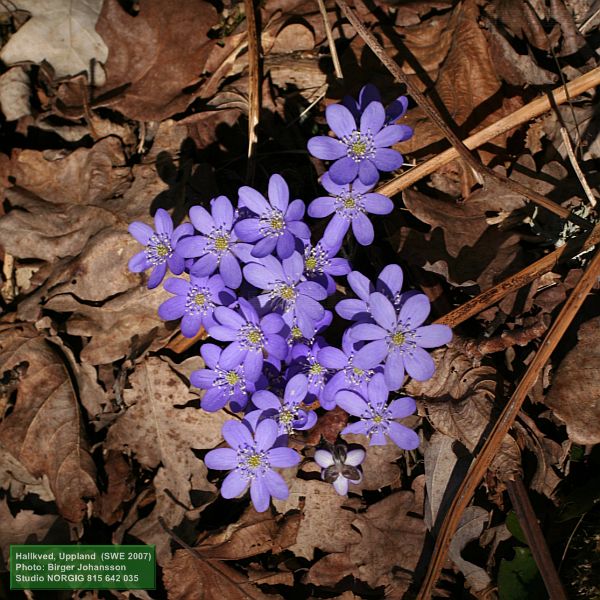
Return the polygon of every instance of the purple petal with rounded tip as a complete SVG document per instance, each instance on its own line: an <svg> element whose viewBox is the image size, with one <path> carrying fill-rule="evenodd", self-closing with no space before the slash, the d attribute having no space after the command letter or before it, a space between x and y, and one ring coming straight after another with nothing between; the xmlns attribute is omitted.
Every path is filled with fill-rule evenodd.
<svg viewBox="0 0 600 600"><path fill-rule="evenodd" d="M223 351L220 358L220 368L227 370L232 370L239 366L246 358L248 351L246 348L242 348L238 343L235 342L228 345Z"/></svg>
<svg viewBox="0 0 600 600"><path fill-rule="evenodd" d="M370 356L371 361L375 362L375 366L379 364L384 360L388 353L388 346L386 341L382 339L367 344L360 349L363 351L365 356Z"/></svg>
<svg viewBox="0 0 600 600"><path fill-rule="evenodd" d="M406 139L406 126L402 125L388 125L381 130L374 138L374 145L378 148L389 147L400 141Z"/></svg>
<svg viewBox="0 0 600 600"><path fill-rule="evenodd" d="M181 318L185 312L186 302L186 298L181 296L175 296L177 297L170 298L161 304L158 309L158 313L161 319L166 320L173 320Z"/></svg>
<svg viewBox="0 0 600 600"><path fill-rule="evenodd" d="M174 277L170 277L164 282L163 286L168 292L179 295L186 296L190 287L190 283L183 279Z"/></svg>
<svg viewBox="0 0 600 600"><path fill-rule="evenodd" d="M388 434L391 440L398 446L403 449L408 450L416 449L419 445L419 436L412 430L398 423L392 422L389 425Z"/></svg>
<svg viewBox="0 0 600 600"><path fill-rule="evenodd" d="M244 367L246 375L248 380L253 382L257 380L261 374L263 367L263 356L262 351L248 351L248 352L244 361Z"/></svg>
<svg viewBox="0 0 600 600"><path fill-rule="evenodd" d="M295 237L288 231L286 231L278 238L276 247L279 258L284 259L290 257L294 253L295 247Z"/></svg>
<svg viewBox="0 0 600 600"><path fill-rule="evenodd" d="M214 344L206 343L201 345L200 349L200 353L206 364L210 369L214 369L217 365L221 352L221 348Z"/></svg>
<svg viewBox="0 0 600 600"><path fill-rule="evenodd" d="M292 282L297 282L302 275L304 268L304 260L302 256L298 252L294 252L293 254L282 261L283 272L287 278L291 279Z"/></svg>
<svg viewBox="0 0 600 600"><path fill-rule="evenodd" d="M283 177L277 174L273 174L270 178L268 186L268 195L271 205L275 208L279 209L282 213L286 212L289 202L289 188Z"/></svg>
<svg viewBox="0 0 600 600"><path fill-rule="evenodd" d="M280 360L284 359L287 355L288 351L288 347L286 341L282 336L276 335L270 335L267 339L265 343L265 349L269 357L274 357Z"/></svg>
<svg viewBox="0 0 600 600"><path fill-rule="evenodd" d="M252 396L252 403L258 408L264 410L271 409L275 409L279 410L281 407L281 403L277 396L271 392L267 390L260 390L255 392Z"/></svg>
<svg viewBox="0 0 600 600"><path fill-rule="evenodd" d="M182 237L186 236L194 235L194 226L190 223L183 223L176 227L171 236L171 241L176 247Z"/></svg>
<svg viewBox="0 0 600 600"><path fill-rule="evenodd" d="M215 319L221 324L233 330L237 330L246 324L246 320L237 312L232 309L225 307L217 307L214 312Z"/></svg>
<svg viewBox="0 0 600 600"><path fill-rule="evenodd" d="M364 246L370 245L373 241L374 237L374 231L372 223L364 213L359 213L352 221L352 228L354 235L358 242L360 244Z"/></svg>
<svg viewBox="0 0 600 600"><path fill-rule="evenodd" d="M227 197L223 196L219 196L213 200L211 204L211 212L214 220L217 227L224 227L228 230L231 229L233 221L233 206Z"/></svg>
<svg viewBox="0 0 600 600"><path fill-rule="evenodd" d="M268 212L271 208L271 207L263 195L256 190L248 186L243 186L238 190L239 198L238 206L245 206L258 215Z"/></svg>
<svg viewBox="0 0 600 600"><path fill-rule="evenodd" d="M339 244L343 241L344 237L348 230L349 226L349 222L345 219L335 213L333 217L328 224L323 235L323 240L328 244L334 245Z"/></svg>
<svg viewBox="0 0 600 600"><path fill-rule="evenodd" d="M349 433L354 434L359 434L366 435L369 430L369 425L363 421L352 423L346 426L341 432L342 436Z"/></svg>
<svg viewBox="0 0 600 600"><path fill-rule="evenodd" d="M284 327L284 323L280 315L275 313L271 313L264 316L260 321L260 326L264 333L269 334L279 333L282 329Z"/></svg>
<svg viewBox="0 0 600 600"><path fill-rule="evenodd" d="M209 388L206 392L201 401L201 408L208 412L215 412L223 408L227 403L230 398L229 394L220 388Z"/></svg>
<svg viewBox="0 0 600 600"><path fill-rule="evenodd" d="M401 307L398 320L410 326L412 328L418 328L427 318L430 311L430 302L425 294L417 294L407 299Z"/></svg>
<svg viewBox="0 0 600 600"><path fill-rule="evenodd" d="M225 422L222 428L222 434L225 440L233 449L237 449L238 447L246 445L254 446L254 440L250 431L246 425L239 421L235 420L230 420Z"/></svg>
<svg viewBox="0 0 600 600"><path fill-rule="evenodd" d="M364 207L367 212L372 214L383 215L391 213L394 207L394 203L387 197L381 194L375 193L368 193L364 195Z"/></svg>
<svg viewBox="0 0 600 600"><path fill-rule="evenodd" d="M261 264L257 263L249 263L243 268L244 278L251 284L259 289L264 290L272 289L275 284L275 278L272 272L268 268Z"/></svg>
<svg viewBox="0 0 600 600"><path fill-rule="evenodd" d="M372 433L370 437L369 444L371 446L382 446L387 444L387 440L384 433L377 431L373 433Z"/></svg>
<svg viewBox="0 0 600 600"><path fill-rule="evenodd" d="M376 135L382 128L385 120L385 110L380 102L371 102L364 110L361 116L360 123L360 129L361 133L365 134L369 131L372 135Z"/></svg>
<svg viewBox="0 0 600 600"><path fill-rule="evenodd" d="M318 362L327 368L332 369L343 369L347 364L348 358L344 352L334 347L325 347L318 352L317 357Z"/></svg>
<svg viewBox="0 0 600 600"><path fill-rule="evenodd" d="M361 273L357 271L352 271L348 276L348 283L357 296L363 301L367 302L370 294L374 291L370 282L370 280Z"/></svg>
<svg viewBox="0 0 600 600"><path fill-rule="evenodd" d="M278 435L278 430L277 423L271 419L264 419L257 424L255 435L256 445L259 450L266 451L272 448Z"/></svg>
<svg viewBox="0 0 600 600"><path fill-rule="evenodd" d="M194 206L190 208L189 213L190 219L193 225L197 230L206 235L209 235L215 227L215 223L211 214L202 206Z"/></svg>
<svg viewBox="0 0 600 600"><path fill-rule="evenodd" d="M266 485L262 477L258 477L253 479L250 485L250 493L252 502L256 511L259 512L264 512L268 509L270 502L270 495Z"/></svg>
<svg viewBox="0 0 600 600"><path fill-rule="evenodd" d="M415 342L420 346L424 348L435 348L449 343L452 338L452 330L447 325L434 324L417 328Z"/></svg>
<svg viewBox="0 0 600 600"><path fill-rule="evenodd" d="M226 252L222 255L219 267L219 272L225 284L232 289L236 289L242 284L242 272L239 264L237 260L231 252Z"/></svg>
<svg viewBox="0 0 600 600"><path fill-rule="evenodd" d="M349 482L344 476L340 474L332 484L335 490L339 495L344 496L348 493Z"/></svg>
<svg viewBox="0 0 600 600"><path fill-rule="evenodd" d="M155 266L150 275L147 285L148 289L153 289L159 285L162 281L166 273L167 267L166 262Z"/></svg>
<svg viewBox="0 0 600 600"><path fill-rule="evenodd" d="M308 380L305 374L297 374L289 380L285 388L284 399L289 402L296 404L298 404L306 397L308 390Z"/></svg>
<svg viewBox="0 0 600 600"><path fill-rule="evenodd" d="M345 375L343 371L339 371L326 383L321 396L321 406L327 410L331 410L335 405L335 398L338 392L345 387L347 387Z"/></svg>
<svg viewBox="0 0 600 600"><path fill-rule="evenodd" d="M359 417L363 415L367 410L368 406L365 400L358 394L350 390L340 390L335 398L337 405L350 414Z"/></svg>
<svg viewBox="0 0 600 600"><path fill-rule="evenodd" d="M364 460L366 456L365 450L358 448L347 451L346 461L345 459L344 464L352 466L357 466L361 464Z"/></svg>
<svg viewBox="0 0 600 600"><path fill-rule="evenodd" d="M394 150L387 148L377 148L375 154L372 160L376 168L382 171L387 172L395 170L402 166L404 160L401 154Z"/></svg>
<svg viewBox="0 0 600 600"><path fill-rule="evenodd" d="M384 371L385 382L390 390L397 390L402 386L405 376L405 361L406 355L402 355L397 351L396 351L389 354L385 364Z"/></svg>
<svg viewBox="0 0 600 600"><path fill-rule="evenodd" d="M129 270L135 273L143 272L151 267L153 265L148 260L146 256L145 251L141 251L134 255L129 261L128 266Z"/></svg>
<svg viewBox="0 0 600 600"><path fill-rule="evenodd" d="M217 266L218 260L216 256L212 254L204 254L195 262L190 271L191 274L196 277L203 277L211 275L216 270Z"/></svg>
<svg viewBox="0 0 600 600"><path fill-rule="evenodd" d="M350 111L346 107L341 104L335 104L327 106L325 114L328 125L338 138L343 138L352 134L357 129L356 122Z"/></svg>
<svg viewBox="0 0 600 600"><path fill-rule="evenodd" d="M237 452L230 448L218 448L207 453L204 460L205 463L208 468L218 470L228 470L233 469L238 465Z"/></svg>
<svg viewBox="0 0 600 600"><path fill-rule="evenodd" d="M339 276L348 274L351 270L350 264L348 260L343 258L332 258L328 267L327 268L327 272L331 275Z"/></svg>
<svg viewBox="0 0 600 600"><path fill-rule="evenodd" d="M349 190L349 185L340 185L334 182L331 178L328 172L325 172L321 178L320 182L323 187L334 197L339 195L343 192L347 193Z"/></svg>
<svg viewBox="0 0 600 600"><path fill-rule="evenodd" d="M349 183L356 179L359 170L358 165L352 158L346 156L335 161L330 167L329 172L332 181L341 185Z"/></svg>
<svg viewBox="0 0 600 600"><path fill-rule="evenodd" d="M173 225L172 220L169 214L165 209L159 208L156 212L154 219L157 233L165 233L170 236L173 231Z"/></svg>
<svg viewBox="0 0 600 600"><path fill-rule="evenodd" d="M364 159L359 165L358 176L360 181L366 185L371 186L377 183L379 179L379 173L375 165L372 161L368 159Z"/></svg>
<svg viewBox="0 0 600 600"><path fill-rule="evenodd" d="M210 327L208 332L210 336L219 341L234 341L237 337L237 331L225 326L215 325Z"/></svg>
<svg viewBox="0 0 600 600"><path fill-rule="evenodd" d="M177 247L177 253L184 258L192 258L201 256L205 251L207 240L204 236L191 236L180 241Z"/></svg>
<svg viewBox="0 0 600 600"><path fill-rule="evenodd" d="M390 300L381 293L375 292L369 296L369 306L373 317L377 324L384 328L387 331L391 331L395 330L397 323L397 318L396 311Z"/></svg>
<svg viewBox="0 0 600 600"><path fill-rule="evenodd" d="M171 272L176 275L183 273L185 266L185 261L183 257L176 253L175 252L172 256L167 259L167 264Z"/></svg>
<svg viewBox="0 0 600 600"><path fill-rule="evenodd" d="M414 413L416 409L416 404L413 398L407 397L403 397L395 400L390 403L389 407L390 413L393 418L404 418Z"/></svg>
<svg viewBox="0 0 600 600"><path fill-rule="evenodd" d="M145 246L147 245L149 240L154 234L153 229L148 225L144 223L135 221L131 223L128 228L129 233L140 243Z"/></svg>
<svg viewBox="0 0 600 600"><path fill-rule="evenodd" d="M287 225L289 231L295 236L306 242L310 239L311 235L310 228L304 222L300 221L290 221Z"/></svg>
<svg viewBox="0 0 600 600"><path fill-rule="evenodd" d="M403 274L402 270L398 265L390 264L385 267L381 272L378 278L378 282L377 291L382 291L380 283L384 284L387 288L387 289L393 296L400 292L403 284Z"/></svg>
<svg viewBox="0 0 600 600"><path fill-rule="evenodd" d="M389 395L389 390L382 373L377 373L372 378L368 384L368 398L370 403L374 405L381 406L385 404Z"/></svg>
<svg viewBox="0 0 600 600"><path fill-rule="evenodd" d="M297 285L298 292L302 294L310 297L316 300L324 300L327 296L327 290L322 286L320 284L313 281L305 281L307 282L302 282Z"/></svg>
<svg viewBox="0 0 600 600"><path fill-rule="evenodd" d="M333 138L325 136L317 136L309 139L307 146L309 153L314 157L325 160L336 160L346 155L347 150L345 144L342 142Z"/></svg>
<svg viewBox="0 0 600 600"><path fill-rule="evenodd" d="M370 348L371 344L367 344L355 353L353 360L353 364L357 367L364 370L373 369L381 363L381 360L378 355L374 353L372 348Z"/></svg>
<svg viewBox="0 0 600 600"><path fill-rule="evenodd" d="M418 381L425 381L431 377L435 371L435 365L433 360L427 352L421 348L417 346L409 353L404 355L404 363L406 370L411 377Z"/></svg>
<svg viewBox="0 0 600 600"><path fill-rule="evenodd" d="M244 242L254 242L261 238L260 222L259 219L253 218L245 219L240 221L235 225L234 230L239 239Z"/></svg>
<svg viewBox="0 0 600 600"><path fill-rule="evenodd" d="M213 385L217 375L215 371L208 369L203 369L201 370L193 371L190 377L190 381L193 386L202 389L210 389Z"/></svg>
<svg viewBox="0 0 600 600"><path fill-rule="evenodd" d="M272 236L268 236L270 237L265 237L256 243L251 253L252 257L260 258L264 257L272 253L275 248L277 244L277 238Z"/></svg>
<svg viewBox="0 0 600 600"><path fill-rule="evenodd" d="M347 320L356 320L360 314L368 315L368 310L367 305L364 301L355 299L344 299L337 303L335 310L339 316Z"/></svg>
<svg viewBox="0 0 600 600"><path fill-rule="evenodd" d="M334 463L333 455L328 451L324 449L319 449L315 451L314 459L317 464L323 468L326 468L333 465Z"/></svg>
<svg viewBox="0 0 600 600"><path fill-rule="evenodd" d="M285 214L286 221L296 221L302 219L304 215L306 208L304 203L301 199L296 199L291 202Z"/></svg>
<svg viewBox="0 0 600 600"><path fill-rule="evenodd" d="M268 471L264 476L264 481L270 495L276 499L285 500L289 495L289 491L286 482L280 474L274 471Z"/></svg>
<svg viewBox="0 0 600 600"><path fill-rule="evenodd" d="M221 493L222 497L228 499L236 497L242 494L248 488L248 481L241 474L236 471L231 471L224 480L221 487Z"/></svg>
<svg viewBox="0 0 600 600"><path fill-rule="evenodd" d="M356 341L363 340L376 340L385 339L388 334L387 331L380 326L370 323L361 323L352 327L350 330L352 338Z"/></svg>
<svg viewBox="0 0 600 600"><path fill-rule="evenodd" d="M301 461L301 457L296 450L286 447L281 447L277 448L273 448L268 451L268 458L271 465L280 468L285 468L295 466Z"/></svg>

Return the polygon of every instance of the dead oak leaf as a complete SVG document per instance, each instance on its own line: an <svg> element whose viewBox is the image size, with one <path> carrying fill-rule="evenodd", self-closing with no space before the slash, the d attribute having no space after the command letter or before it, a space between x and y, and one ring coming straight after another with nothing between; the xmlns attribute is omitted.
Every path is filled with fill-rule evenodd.
<svg viewBox="0 0 600 600"><path fill-rule="evenodd" d="M77 2L70 0L17 0L1 7L10 6L10 10L21 10L31 13L31 18L9 40L0 53L0 58L8 65L29 61L40 65L44 60L53 67L55 78L61 78L84 72L89 72L90 64L106 62L108 49L102 38L95 29L104 0L85 0ZM104 74L100 66L94 69L93 80L100 85L104 82Z"/></svg>
<svg viewBox="0 0 600 600"><path fill-rule="evenodd" d="M65 364L58 354L32 326L24 325L13 326L5 325L0 328L0 370L3 374L20 365L27 367L19 382L14 410L0 424L0 443L36 477L47 476L60 513L69 521L77 523L84 518L86 510L86 500L97 496L95 466L89 452L76 392Z"/></svg>

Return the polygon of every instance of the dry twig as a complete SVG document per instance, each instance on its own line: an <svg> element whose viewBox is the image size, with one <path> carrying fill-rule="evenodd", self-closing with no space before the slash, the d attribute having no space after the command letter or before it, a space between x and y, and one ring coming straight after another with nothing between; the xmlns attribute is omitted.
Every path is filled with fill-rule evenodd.
<svg viewBox="0 0 600 600"><path fill-rule="evenodd" d="M248 120L248 163L246 180L250 184L252 183L255 170L255 148L257 140L256 128L259 122L261 94L260 59L258 41L257 26L253 0L244 0L247 28L249 67Z"/></svg>

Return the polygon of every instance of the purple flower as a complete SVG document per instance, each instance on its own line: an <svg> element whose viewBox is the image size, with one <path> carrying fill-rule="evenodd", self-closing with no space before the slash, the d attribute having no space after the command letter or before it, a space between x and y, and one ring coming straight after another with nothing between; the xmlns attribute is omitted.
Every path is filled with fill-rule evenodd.
<svg viewBox="0 0 600 600"><path fill-rule="evenodd" d="M239 207L246 207L258 216L241 220L237 223L234 230L239 239L245 242L256 243L250 254L255 257L261 258L270 254L276 249L279 257L283 259L288 257L295 251L297 240L301 240L300 247L306 241L310 239L310 231L308 227L302 220L305 210L305 206L302 200L297 199L289 203L289 189L284 179L279 175L275 174L270 177L268 191L268 201L256 190L245 185L239 189Z"/></svg>
<svg viewBox="0 0 600 600"><path fill-rule="evenodd" d="M296 344L310 344L312 339L316 334L325 330L331 323L333 319L333 315L331 311L325 310L323 316L315 325L311 335L309 336L304 336L295 319L289 328L289 332L286 339L290 350L288 357L286 358L286 362L290 363L293 359L293 349Z"/></svg>
<svg viewBox="0 0 600 600"><path fill-rule="evenodd" d="M238 298L241 314L229 308L223 307L217 307L214 312L214 317L218 324L210 326L208 330L209 335L220 341L231 342L223 352L220 358L221 368L229 370L243 363L248 381L255 381L261 374L264 360L263 353L281 360L287 355L288 349L283 331L285 327L284 321L280 315L273 313L267 314L260 319L254 307L244 298Z"/></svg>
<svg viewBox="0 0 600 600"><path fill-rule="evenodd" d="M244 268L244 275L245 279L260 290L266 291L258 296L261 306L269 305L282 311L285 322L291 327L295 321L305 337L311 337L314 333L316 323L324 316L324 308L317 302L327 297L327 292L322 286L313 281L302 281L305 266L302 256L295 251L290 257L285 259L281 262L272 256L267 256L261 259L259 263L249 263Z"/></svg>
<svg viewBox="0 0 600 600"><path fill-rule="evenodd" d="M434 362L424 348L434 348L448 343L452 337L451 329L447 326L438 324L422 326L430 311L430 302L424 294L413 295L403 302L398 311L386 296L376 291L369 296L368 303L371 314L376 323L360 323L350 328L351 336L356 341L371 341L363 348L381 361L385 360L385 380L391 391L400 388L404 380L405 369L410 376L419 381L427 380L432 376L435 370Z"/></svg>
<svg viewBox="0 0 600 600"><path fill-rule="evenodd" d="M339 250L339 245L332 247L326 244L324 240L320 240L315 246L309 245L305 247L304 254L304 275L306 279L315 281L327 290L328 296L336 292L336 285L333 276L347 275L351 270L349 262L345 259L335 257Z"/></svg>
<svg viewBox="0 0 600 600"><path fill-rule="evenodd" d="M346 495L348 491L348 483L358 484L362 479L362 473L359 466L364 460L366 454L364 449L359 447L349 450L346 444L340 444L338 443L332 446L317 449L315 453L314 459L317 464L322 467L321 474L322 479L328 483L332 483L336 492L341 495Z"/></svg>
<svg viewBox="0 0 600 600"><path fill-rule="evenodd" d="M320 352L328 346L323 338L319 337L307 344L297 344L292 348L291 355L292 361L289 370L290 373L296 373L301 372L307 377L308 385L308 393L311 397L309 405L317 398L320 400L326 382L330 375L329 371L320 361L318 357ZM322 405L326 410L334 407Z"/></svg>
<svg viewBox="0 0 600 600"><path fill-rule="evenodd" d="M258 512L265 512L268 508L271 496L278 499L287 499L289 492L287 486L281 475L273 471L273 467L291 467L297 465L301 459L300 455L293 449L285 447L273 447L278 436L278 427L276 422L270 419L265 419L258 423L254 437L249 426L243 421L228 421L223 425L222 434L230 448L218 448L207 453L204 459L206 466L211 469L232 471L225 477L221 487L221 495L228 499L238 496L245 492L249 485L252 503Z"/></svg>
<svg viewBox="0 0 600 600"><path fill-rule="evenodd" d="M155 215L155 232L149 225L137 221L130 224L128 229L130 233L137 241L146 246L146 248L132 257L129 262L129 270L133 272L141 272L153 267L147 285L150 290L157 287L164 278L168 266L172 273L179 275L184 271L184 260L178 251L182 236L193 234L193 226L189 223L184 223L173 229L172 217L163 209L159 208Z"/></svg>
<svg viewBox="0 0 600 600"><path fill-rule="evenodd" d="M325 136L312 137L308 143L309 152L317 158L336 161L331 165L329 172L332 180L339 185L349 184L358 177L363 184L369 186L375 185L379 179L379 171L393 171L403 164L402 154L388 147L398 142L409 138L412 134L412 129L404 125L385 125L386 115L382 103L372 100L365 108L360 117L360 127L349 109L341 104L329 105L326 110L326 119L331 129L338 139Z"/></svg>
<svg viewBox="0 0 600 600"><path fill-rule="evenodd" d="M190 281L177 278L170 278L166 280L164 285L165 289L176 296L167 300L161 304L158 310L159 316L165 320L172 320L181 318L181 332L185 337L192 338L197 334L201 326L207 327L214 323L212 316L215 306L223 304L231 304L235 299L235 294L226 287L220 274L215 276L198 278L191 275Z"/></svg>
<svg viewBox="0 0 600 600"><path fill-rule="evenodd" d="M227 370L221 367L220 362L222 351L219 347L213 344L206 343L201 346L200 352L208 368L193 371L190 377L190 381L193 386L207 390L201 401L201 407L208 412L213 412L222 408L230 401L233 412L239 412L246 406L248 399L248 394L254 392L255 388L254 382L248 381L245 372L244 366L240 364Z"/></svg>
<svg viewBox="0 0 600 600"><path fill-rule="evenodd" d="M189 212L190 218L194 226L201 234L187 238L181 242L178 251L186 258L198 258L189 272L196 277L205 277L211 275L218 269L226 285L235 290L242 284L242 274L238 259L244 259L244 245L240 245L233 230L234 210L230 201L224 196L219 196L211 201L211 213L201 206L193 206Z"/></svg>
<svg viewBox="0 0 600 600"><path fill-rule="evenodd" d="M367 396L350 390L341 390L336 397L337 405L352 415L361 418L358 422L348 425L341 433L363 434L370 437L369 445L386 445L386 435L402 449L409 450L415 449L419 444L419 437L414 431L396 422L395 419L404 418L414 413L416 406L415 402L412 398L406 397L399 398L387 404L389 390L382 374L375 374L367 386Z"/></svg>
<svg viewBox="0 0 600 600"><path fill-rule="evenodd" d="M335 406L335 397L340 389L348 389L366 394L366 387L374 373L374 369L381 363L378 356L374 356L368 347L364 347L358 350L354 349L349 330L346 330L342 340L342 350L332 347L323 348L318 353L318 362L334 374L325 385L320 398L322 406L329 410Z"/></svg>
<svg viewBox="0 0 600 600"><path fill-rule="evenodd" d="M347 277L349 285L359 299L344 299L337 303L335 311L343 318L349 320L363 320L371 318L368 303L370 294L376 291L382 293L392 301L395 307L399 308L401 301L406 298L400 293L403 283L403 274L399 265L391 264L383 268L374 286L369 279L357 271L352 271Z"/></svg>
<svg viewBox="0 0 600 600"><path fill-rule="evenodd" d="M375 237L373 227L366 213L383 215L388 214L393 210L393 202L387 197L377 193L369 192L373 186L364 184L358 179L349 184L341 185L334 182L327 172L323 177L321 183L331 195L316 198L309 206L308 213L311 217L318 218L327 217L333 213L333 217L328 224L323 235L323 240L328 246L335 247L340 245L351 224L355 238L362 245L370 245Z"/></svg>
<svg viewBox="0 0 600 600"><path fill-rule="evenodd" d="M366 84L359 92L358 101L349 96L345 96L342 102L350 111L358 121L362 113L369 104L374 101L381 103L381 97L377 88L372 84ZM408 99L404 96L400 96L385 109L385 125L393 124L406 113L408 106Z"/></svg>
<svg viewBox="0 0 600 600"><path fill-rule="evenodd" d="M279 434L290 434L295 430L307 430L314 426L317 420L316 414L312 411L305 411L299 407L307 394L308 384L306 376L302 374L297 374L288 381L281 401L272 391L260 390L254 393L252 397L252 403L261 410L263 415L276 421L279 427Z"/></svg>

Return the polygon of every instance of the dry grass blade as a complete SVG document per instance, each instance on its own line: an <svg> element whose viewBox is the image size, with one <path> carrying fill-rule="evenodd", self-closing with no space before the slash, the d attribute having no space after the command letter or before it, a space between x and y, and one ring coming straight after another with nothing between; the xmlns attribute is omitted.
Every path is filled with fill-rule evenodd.
<svg viewBox="0 0 600 600"><path fill-rule="evenodd" d="M475 157L450 126L445 121L434 105L404 73L397 63L390 57L376 39L365 27L344 0L336 0L344 15L350 22L360 36L394 77L406 85L410 94L453 146L459 157L478 174L484 179L496 181L512 191L525 197L538 205L543 207L564 219L571 219L581 222L580 218L572 215L570 211L556 204L542 195L512 180L493 171L484 165Z"/></svg>
<svg viewBox="0 0 600 600"><path fill-rule="evenodd" d="M323 0L317 0L323 20L331 56L336 76L339 79L343 79L343 74L335 45L331 28L329 22L326 8Z"/></svg>
<svg viewBox="0 0 600 600"><path fill-rule="evenodd" d="M575 245L575 240L558 248L527 267L453 310L437 320L436 323L445 324L451 327L455 327L475 315L492 305L498 302L508 294L517 290L531 282L545 273L549 272L559 261L563 255ZM582 246L581 251L587 250L600 243L600 224L596 226L586 239Z"/></svg>
<svg viewBox="0 0 600 600"><path fill-rule="evenodd" d="M548 96L537 98L521 108L467 138L463 142L466 147L473 150L494 139L498 136L526 122L539 116L553 107L561 105L571 99L600 84L600 66L549 93ZM396 194L459 157L457 150L452 147L384 184L378 188L377 192L390 197Z"/></svg>
<svg viewBox="0 0 600 600"><path fill-rule="evenodd" d="M260 60L256 18L254 4L253 0L244 0L247 27L249 70L248 117L248 163L246 181L251 184L254 176L255 168L255 148L257 140L256 128L259 121L261 93Z"/></svg>
<svg viewBox="0 0 600 600"><path fill-rule="evenodd" d="M591 207L596 207L596 200L590 187L579 165L573 149L569 135L565 127L561 127L560 132L571 164L579 180L589 202Z"/></svg>
<svg viewBox="0 0 600 600"><path fill-rule="evenodd" d="M523 377L500 415L483 447L457 492L441 526L426 574L417 598L419 600L429 600L432 596L433 590L438 579L447 556L451 540L463 514L498 450L504 437L513 424L529 391L534 384L544 366L580 308L600 273L600 250L597 250L592 260L551 327Z"/></svg>

